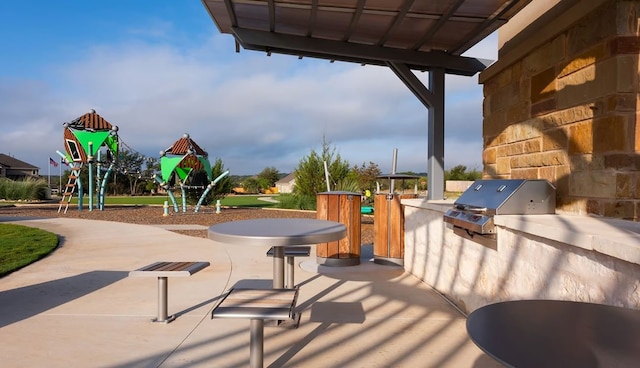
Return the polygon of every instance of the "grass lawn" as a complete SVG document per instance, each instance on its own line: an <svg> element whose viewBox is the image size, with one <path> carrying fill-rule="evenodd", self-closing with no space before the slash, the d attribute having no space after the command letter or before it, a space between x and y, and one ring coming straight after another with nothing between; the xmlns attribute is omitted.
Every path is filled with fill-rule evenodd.
<svg viewBox="0 0 640 368"><path fill-rule="evenodd" d="M46 256L54 250L58 244L58 237L54 234L40 229L24 226L12 224L0 224L0 278L12 272L30 264Z"/></svg>

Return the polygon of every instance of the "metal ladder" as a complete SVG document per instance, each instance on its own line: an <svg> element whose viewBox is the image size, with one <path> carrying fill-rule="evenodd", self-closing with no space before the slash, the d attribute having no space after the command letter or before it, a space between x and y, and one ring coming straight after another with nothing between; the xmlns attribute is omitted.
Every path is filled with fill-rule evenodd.
<svg viewBox="0 0 640 368"><path fill-rule="evenodd" d="M77 185L77 181L80 175L80 172L83 166L83 163L74 163L74 165L71 169L70 174L68 177L68 181L62 194L62 198L59 205L58 213L60 213L64 205L64 213L66 214L71 200L75 191Z"/></svg>

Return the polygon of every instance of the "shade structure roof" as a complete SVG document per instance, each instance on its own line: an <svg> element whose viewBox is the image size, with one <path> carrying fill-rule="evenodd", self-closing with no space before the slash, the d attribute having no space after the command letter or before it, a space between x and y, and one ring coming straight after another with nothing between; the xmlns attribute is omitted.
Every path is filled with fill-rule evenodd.
<svg viewBox="0 0 640 368"><path fill-rule="evenodd" d="M274 53L376 65L386 65L391 62L407 65L410 69L425 71L435 68L442 68L447 73L471 76L487 67L485 61L460 55L504 24L532 0L285 0L201 0L220 32L234 35L237 44L246 49Z"/></svg>

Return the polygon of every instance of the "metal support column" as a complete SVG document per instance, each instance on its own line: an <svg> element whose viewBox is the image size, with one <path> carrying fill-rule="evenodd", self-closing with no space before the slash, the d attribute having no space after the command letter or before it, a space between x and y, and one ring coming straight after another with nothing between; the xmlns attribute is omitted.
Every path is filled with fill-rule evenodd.
<svg viewBox="0 0 640 368"><path fill-rule="evenodd" d="M445 105L444 100L445 74L444 69L434 69L429 72L429 89L432 93L432 103L429 109L428 138L428 191L427 200L439 200L444 199L444 111Z"/></svg>
<svg viewBox="0 0 640 368"><path fill-rule="evenodd" d="M431 200L444 199L444 104L445 70L441 68L434 68L429 71L429 88L425 87L423 83L417 78L406 64L394 62L387 62L388 66L423 104L428 110L428 144L427 153L428 165L427 169L428 173L428 192L427 199Z"/></svg>

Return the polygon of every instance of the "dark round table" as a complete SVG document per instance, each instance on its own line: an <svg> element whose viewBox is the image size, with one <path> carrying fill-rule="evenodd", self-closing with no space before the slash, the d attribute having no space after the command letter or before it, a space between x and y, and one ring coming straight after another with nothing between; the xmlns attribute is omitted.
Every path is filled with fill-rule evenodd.
<svg viewBox="0 0 640 368"><path fill-rule="evenodd" d="M469 315L466 325L469 336L476 345L493 358L509 367L579 367L583 368L596 367L640 367L640 310L591 303L545 300L522 300L496 303L479 308Z"/></svg>

